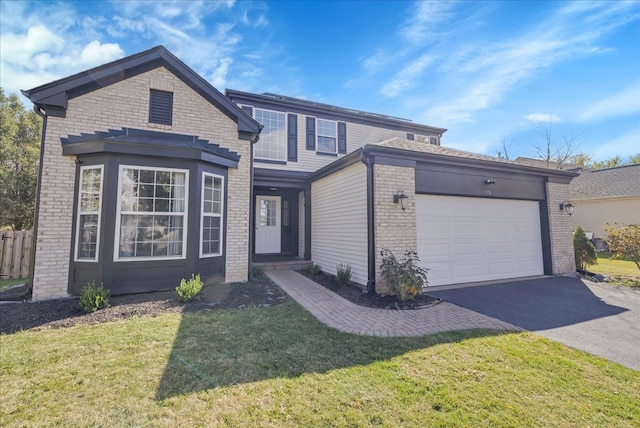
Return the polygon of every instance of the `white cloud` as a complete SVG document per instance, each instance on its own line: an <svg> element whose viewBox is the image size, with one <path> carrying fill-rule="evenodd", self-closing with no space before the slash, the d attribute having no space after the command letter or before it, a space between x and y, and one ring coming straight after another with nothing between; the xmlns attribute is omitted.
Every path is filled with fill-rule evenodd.
<svg viewBox="0 0 640 428"><path fill-rule="evenodd" d="M80 55L80 61L87 66L91 67L110 62L124 56L124 52L118 44L110 43L101 44L99 41L95 40L84 46Z"/></svg>
<svg viewBox="0 0 640 428"><path fill-rule="evenodd" d="M534 113L524 116L529 121L535 123L558 123L563 122L563 119L556 115L547 113Z"/></svg>
<svg viewBox="0 0 640 428"><path fill-rule="evenodd" d="M415 85L415 80L434 62L436 58L429 54L424 54L409 64L394 76L393 80L383 86L381 90L382 94L388 97L395 97L405 90L409 89Z"/></svg>
<svg viewBox="0 0 640 428"><path fill-rule="evenodd" d="M219 64L212 74L209 80L213 86L221 90L226 86L226 81L230 66L234 61L230 58L222 58Z"/></svg>
<svg viewBox="0 0 640 428"><path fill-rule="evenodd" d="M590 105L584 110L580 116L580 121L597 121L608 118L628 115L640 112L640 82L616 94L610 96Z"/></svg>
<svg viewBox="0 0 640 428"><path fill-rule="evenodd" d="M420 1L415 4L410 13L411 16L402 24L399 32L401 36L411 44L420 44L427 40L432 39L438 34L438 27L443 23L449 20L453 15L451 11L456 2Z"/></svg>
<svg viewBox="0 0 640 428"><path fill-rule="evenodd" d="M537 74L568 58L597 54L607 49L600 46L594 47L603 35L628 22L634 14L630 12L636 5L632 2L624 4L616 4L615 13L605 4L599 4L586 8L579 5L563 8L513 41L488 43L474 52L470 51L468 43L464 43L460 48L464 53L456 53L458 46L451 46L452 58L457 58L458 62L447 67L448 74L442 77L445 85L450 88L447 99L436 106L427 108L423 116L429 120L449 126L457 122L473 122L476 112L489 109L501 102L505 95L521 83L535 78Z"/></svg>

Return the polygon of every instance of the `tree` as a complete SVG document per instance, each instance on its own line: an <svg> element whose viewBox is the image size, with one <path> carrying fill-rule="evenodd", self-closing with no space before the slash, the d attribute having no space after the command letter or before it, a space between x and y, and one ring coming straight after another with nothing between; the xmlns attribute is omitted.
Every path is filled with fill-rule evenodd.
<svg viewBox="0 0 640 428"><path fill-rule="evenodd" d="M543 142L533 144L533 148L538 157L546 162L546 167L549 168L553 163L558 170L573 156L585 136L585 132L575 132L568 130L555 130L552 119L547 123L538 122L534 127L534 131L543 138Z"/></svg>
<svg viewBox="0 0 640 428"><path fill-rule="evenodd" d="M578 153L571 156L568 161L569 163L580 166L584 168L597 169L609 168L634 164L640 164L640 153L634 155L630 155L628 161L625 161L618 155L603 161L594 161L589 154Z"/></svg>
<svg viewBox="0 0 640 428"><path fill-rule="evenodd" d="M581 226L578 226L573 234L573 238L575 261L577 270L582 272L586 271L587 266L597 264L597 254L594 245L588 240L584 231Z"/></svg>
<svg viewBox="0 0 640 428"><path fill-rule="evenodd" d="M634 262L640 270L640 225L623 225L617 228L617 224L613 226L607 223L604 228L608 238L607 242L610 251L614 253L614 258L619 259L628 259Z"/></svg>
<svg viewBox="0 0 640 428"><path fill-rule="evenodd" d="M33 224L39 154L40 149L39 144L42 126L40 117L34 112L26 110L17 95L5 96L4 91L0 87L0 184L0 227L9 227L14 230L27 229L31 228Z"/></svg>

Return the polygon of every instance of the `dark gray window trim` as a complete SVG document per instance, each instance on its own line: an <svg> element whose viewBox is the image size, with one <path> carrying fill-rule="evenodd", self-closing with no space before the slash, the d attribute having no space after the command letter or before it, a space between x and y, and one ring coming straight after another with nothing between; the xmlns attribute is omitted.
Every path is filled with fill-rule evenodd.
<svg viewBox="0 0 640 428"><path fill-rule="evenodd" d="M346 122L337 122L337 154L347 154L347 147Z"/></svg>
<svg viewBox="0 0 640 428"><path fill-rule="evenodd" d="M287 113L287 134L288 156L288 160L293 162L297 162L297 147L298 141L297 118L296 114Z"/></svg>
<svg viewBox="0 0 640 428"><path fill-rule="evenodd" d="M317 155L333 157L337 157L338 155L337 153L321 152L317 151L316 154Z"/></svg>
<svg viewBox="0 0 640 428"><path fill-rule="evenodd" d="M259 163L271 164L282 165L287 165L287 162L285 161L279 161L275 160L263 159L256 158L255 160L254 158L254 162Z"/></svg>
<svg viewBox="0 0 640 428"><path fill-rule="evenodd" d="M316 150L316 131L315 129L316 125L316 121L315 117L307 116L306 119L306 150Z"/></svg>
<svg viewBox="0 0 640 428"><path fill-rule="evenodd" d="M172 92L150 89L149 104L149 123L153 123L167 125L172 125L173 111L173 94Z"/></svg>

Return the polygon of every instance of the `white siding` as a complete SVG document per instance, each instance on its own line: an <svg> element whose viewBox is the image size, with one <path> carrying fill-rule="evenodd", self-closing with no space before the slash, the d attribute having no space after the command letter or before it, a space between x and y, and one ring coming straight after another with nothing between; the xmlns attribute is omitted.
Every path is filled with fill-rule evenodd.
<svg viewBox="0 0 640 428"><path fill-rule="evenodd" d="M304 258L305 248L305 205L304 192L300 192L299 195L299 235L298 243L299 241L298 255L300 258Z"/></svg>
<svg viewBox="0 0 640 428"><path fill-rule="evenodd" d="M297 162L287 161L286 165L273 164L256 162L254 167L269 169L300 171L315 171L328 164L344 156L344 153L337 156L320 155L314 150L306 150L306 116L298 113L298 151ZM395 137L406 138L408 132L370 126L354 123L346 122L347 136L347 154L367 144L377 143Z"/></svg>
<svg viewBox="0 0 640 428"><path fill-rule="evenodd" d="M342 263L350 265L352 270L352 281L365 286L368 280L367 269L368 265L367 250L367 201L366 166L359 162L340 171L312 183L311 191L312 203L312 229L311 254L313 262L319 265L323 271L332 274L336 274L336 266Z"/></svg>

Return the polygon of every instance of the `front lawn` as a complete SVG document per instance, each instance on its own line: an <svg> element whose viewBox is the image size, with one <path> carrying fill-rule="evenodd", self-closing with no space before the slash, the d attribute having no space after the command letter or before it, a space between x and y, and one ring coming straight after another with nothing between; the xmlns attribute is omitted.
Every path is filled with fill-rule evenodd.
<svg viewBox="0 0 640 428"><path fill-rule="evenodd" d="M293 426L623 426L640 426L640 373L529 333L455 332L418 338L381 338L350 335L327 328L296 304L290 302L272 307L205 311L137 318L100 324L26 331L0 335L0 426L11 426Z"/></svg>
<svg viewBox="0 0 640 428"><path fill-rule="evenodd" d="M621 259L623 260L612 259L612 254L607 252L598 253L598 264L589 267L588 270L611 277L614 283L616 284L640 289L640 271L633 261Z"/></svg>
<svg viewBox="0 0 640 428"><path fill-rule="evenodd" d="M29 279L23 278L19 279L0 279L0 291L11 287L18 284L22 284L26 282Z"/></svg>

